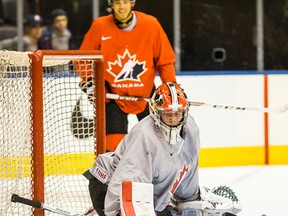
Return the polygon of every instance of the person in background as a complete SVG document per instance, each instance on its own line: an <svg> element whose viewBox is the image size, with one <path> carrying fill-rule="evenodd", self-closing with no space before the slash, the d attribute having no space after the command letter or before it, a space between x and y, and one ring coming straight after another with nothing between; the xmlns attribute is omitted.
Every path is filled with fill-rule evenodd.
<svg viewBox="0 0 288 216"><path fill-rule="evenodd" d="M40 15L35 14L33 15L28 16L24 24L24 37L22 38L24 46L24 51L32 51L32 52L38 49L38 41L42 34L43 29L42 24L43 24L43 20ZM0 49L14 50L17 51L17 47L19 39L18 36L17 37L5 39L5 40L0 41Z"/></svg>
<svg viewBox="0 0 288 216"><path fill-rule="evenodd" d="M157 71L159 74L162 82L175 82L176 80L174 64L176 57L166 34L156 18L141 12L133 10L136 0L108 0L108 4L111 14L101 17L95 19L85 36L80 48L80 50L99 50L103 53L104 59L104 69L107 92L128 96L150 97L155 88L154 81ZM149 114L148 104L144 101L124 101L119 100L111 101L106 99L106 151L114 151L118 144L128 131L128 114L135 114L139 121ZM80 85L85 93L91 94L92 78L92 71L87 71L87 69L77 70L77 64L76 69L82 80Z"/></svg>
<svg viewBox="0 0 288 216"><path fill-rule="evenodd" d="M71 41L72 35L68 28L68 17L66 11L62 9L54 9L51 13L52 25L45 30L39 40L38 45L39 49L46 49L63 50L67 50L71 48Z"/></svg>

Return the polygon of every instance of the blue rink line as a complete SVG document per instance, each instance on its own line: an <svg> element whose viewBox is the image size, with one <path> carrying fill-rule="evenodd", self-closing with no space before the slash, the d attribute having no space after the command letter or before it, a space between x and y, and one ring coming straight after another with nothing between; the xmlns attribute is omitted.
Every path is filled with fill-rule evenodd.
<svg viewBox="0 0 288 216"><path fill-rule="evenodd" d="M237 71L231 70L229 71L180 71L176 72L177 77L178 76L205 76L234 75L273 75L288 74L288 70L270 70L258 71L252 70L248 71L242 70ZM49 73L44 73L43 77L47 78L51 78L72 77L78 77L78 74L75 72L72 73L68 72L63 72L59 73L47 72ZM27 77L29 73L18 72L20 73L10 72L4 72L4 78L20 78ZM159 76L158 72L156 76Z"/></svg>
<svg viewBox="0 0 288 216"><path fill-rule="evenodd" d="M250 70L231 70L227 71L180 71L176 72L176 75L179 76L202 76L219 75L265 75L284 74L288 74L288 70L266 70L262 71Z"/></svg>
<svg viewBox="0 0 288 216"><path fill-rule="evenodd" d="M78 77L78 74L75 72L76 73L62 72L60 73L44 73L43 76L45 78L54 78L71 77ZM6 78L22 78L31 77L28 72L16 72L10 73L12 72L8 72L4 73L0 74L0 75L4 75L1 77Z"/></svg>
<svg viewBox="0 0 288 216"><path fill-rule="evenodd" d="M248 71L244 71L246 70L240 71L236 71L230 70L232 71L182 71L176 72L176 75L179 76L204 76L230 75L267 75L284 74L288 74L288 70L274 70L256 71L252 71L254 70ZM51 77L66 77L68 76L73 77L77 77L78 75L76 72L74 73L65 73L57 74L49 73L46 75L43 76L46 77L48 78ZM157 75L158 76L159 76L158 72Z"/></svg>

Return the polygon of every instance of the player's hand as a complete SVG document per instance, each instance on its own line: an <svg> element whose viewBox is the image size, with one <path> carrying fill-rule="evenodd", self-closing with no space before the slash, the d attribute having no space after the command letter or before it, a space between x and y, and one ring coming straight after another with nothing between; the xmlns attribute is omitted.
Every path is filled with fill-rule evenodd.
<svg viewBox="0 0 288 216"><path fill-rule="evenodd" d="M82 83L81 88L84 93L87 94L88 100L89 100L91 104L93 104L94 94L94 89L95 87L93 86L93 82L92 78L88 78L86 82L84 83ZM111 102L111 100L110 99L105 97L105 102L106 104ZM106 94L107 92L108 94L108 91L106 87L105 88L105 96Z"/></svg>
<svg viewBox="0 0 288 216"><path fill-rule="evenodd" d="M109 98L105 97L105 102L106 104L111 102L111 100ZM109 93L108 89L105 87L105 96L107 92L108 93Z"/></svg>
<svg viewBox="0 0 288 216"><path fill-rule="evenodd" d="M84 93L87 94L88 99L92 105L93 103L94 94L93 83L92 78L88 78L86 82L84 83L82 83L81 88Z"/></svg>

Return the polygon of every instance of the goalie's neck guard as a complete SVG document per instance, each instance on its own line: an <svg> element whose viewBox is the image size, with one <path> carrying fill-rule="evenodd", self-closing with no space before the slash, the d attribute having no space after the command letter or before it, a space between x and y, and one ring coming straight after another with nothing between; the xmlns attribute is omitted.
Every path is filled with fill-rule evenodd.
<svg viewBox="0 0 288 216"><path fill-rule="evenodd" d="M181 126L175 127L171 132L170 128L165 125L160 125L155 123L154 125L156 134L161 143L163 143L165 150L166 148L168 152L169 151L170 156L175 156L179 154L181 150L184 143L185 135L185 127Z"/></svg>
<svg viewBox="0 0 288 216"><path fill-rule="evenodd" d="M181 133L183 125L182 124L174 127L168 126L161 121L159 120L161 119L156 118L155 124L155 126L161 130L164 137L168 144L173 145L174 145L182 141ZM153 118L154 119L155 121L155 118Z"/></svg>

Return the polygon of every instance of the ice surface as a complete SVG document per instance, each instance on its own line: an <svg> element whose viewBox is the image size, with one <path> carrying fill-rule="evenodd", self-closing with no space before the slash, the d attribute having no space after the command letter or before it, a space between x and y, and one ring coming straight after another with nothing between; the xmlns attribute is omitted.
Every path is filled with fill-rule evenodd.
<svg viewBox="0 0 288 216"><path fill-rule="evenodd" d="M288 191L288 165L254 166L210 168L200 168L199 172L200 180L200 184L211 188L215 186L224 185L230 186L238 197L242 205L243 209L238 215L241 216L261 216L264 214L268 216L283 216L288 215L287 195Z"/></svg>

